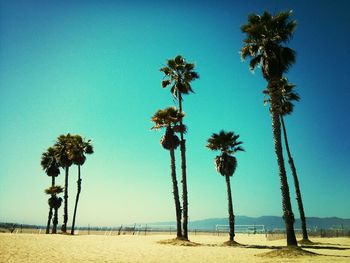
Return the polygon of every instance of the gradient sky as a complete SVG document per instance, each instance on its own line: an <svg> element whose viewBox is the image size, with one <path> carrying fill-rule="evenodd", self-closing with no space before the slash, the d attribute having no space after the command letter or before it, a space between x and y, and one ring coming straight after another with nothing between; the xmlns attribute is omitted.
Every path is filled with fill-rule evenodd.
<svg viewBox="0 0 350 263"><path fill-rule="evenodd" d="M267 106L263 105L263 89L266 85L258 68L254 74L248 70L248 61L242 62L238 54L244 37L239 27L247 21L247 15L253 12L261 13L265 10L272 12L293 9L298 28L289 44L297 53L297 62L286 76L296 85L301 98L292 115L286 121L291 148L299 174L306 216L350 218L350 162L349 81L350 3L338 0L320 1L109 1L6 1L0 0L0 221L45 224L48 212L47 197L44 193L51 181L40 168L40 155L54 143L57 136L64 133L80 134L94 143L95 151L82 168L82 190L77 219L77 225L108 225L175 220L170 173L169 153L158 144L164 131L151 131L150 117L156 110L175 104L169 90L161 88L162 73L158 70L169 59L181 53L189 62L195 62L200 79L192 83L195 93L184 98L185 121L188 126L187 143L189 206L189 220L227 216L227 201L225 181L215 170L213 160L215 154L204 147L211 133L224 129L240 134L246 151L237 154L238 167L232 181L234 208L236 215L257 216L282 214L278 172L273 147L271 120ZM76 189L76 167L70 173L70 225ZM288 173L294 213L299 217L295 200L294 185ZM56 183L63 185L62 173ZM180 157L177 151L178 169ZM63 212L61 208L60 225Z"/></svg>

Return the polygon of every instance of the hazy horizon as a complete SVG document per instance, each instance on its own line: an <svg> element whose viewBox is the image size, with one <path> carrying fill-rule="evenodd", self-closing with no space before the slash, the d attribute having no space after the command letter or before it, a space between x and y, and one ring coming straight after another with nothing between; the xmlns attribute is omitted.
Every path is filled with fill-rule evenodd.
<svg viewBox="0 0 350 263"><path fill-rule="evenodd" d="M160 221L158 220L146 222L116 222L108 224L95 224L94 222L90 222L86 224L77 225L76 227L113 227L117 227L121 226L125 227L137 225L137 226L142 225L150 225L148 226L157 225L163 225L168 223L174 224L171 226L176 227L176 219L171 219L167 220ZM41 226L46 227L46 222L34 223L25 222L11 221L2 221L0 218L0 223L7 223L11 224L12 223L17 224L30 225ZM191 228L191 222L197 222L211 220L217 220L228 219L227 215L219 217L212 217L190 220L189 221L189 228ZM248 216L244 215L235 215L236 219L239 217L246 217L252 219L256 218L257 219L264 217L277 217L281 219L281 222L283 222L283 219L281 215L265 215L253 217ZM338 218L342 220L350 220L350 218L332 217L333 216L327 217L319 217L309 216L306 218L318 218L323 219ZM300 218L296 216L295 219L300 224ZM71 224L68 224L67 227L71 229ZM237 223L236 221L236 225L240 225Z"/></svg>
<svg viewBox="0 0 350 263"><path fill-rule="evenodd" d="M268 107L263 105L264 96L261 91L267 86L259 68L253 73L249 70L249 61L242 62L239 53L244 37L240 30L250 13L275 12L292 9L298 25L292 40L287 44L297 52L296 62L286 75L301 97L292 115L286 117L286 125L291 149L299 176L306 217L331 217L350 218L350 144L349 69L348 65L350 34L349 2L339 1L248 1L179 1L175 3L164 1L40 1L1 0L0 6L0 146L2 153L0 160L0 221L23 222L42 224L47 223L48 205L44 189L50 186L51 180L40 167L41 154L54 143L58 135L67 133L78 134L92 141L96 153L88 156L82 170L82 186L77 217L77 226L92 224L102 225L176 220L171 182L169 152L162 148L159 141L165 131L151 131L151 117L156 110L174 105L169 89L161 89L162 73L158 70L170 59L181 53L189 62L194 62L200 78L192 83L195 93L184 97L185 124L189 127L186 136L189 209L189 219L194 220L213 217L227 217L227 197L225 181L214 168L214 153L205 148L207 138L222 129L233 131L241 136L245 152L237 152L238 167L231 181L234 209L235 214L256 217L263 215L282 216L280 184L272 137L271 120ZM69 226L71 225L76 191L77 167L71 167L69 182ZM293 183L285 154L285 160L294 215L299 218ZM56 183L63 186L65 172L61 171ZM177 170L180 176L180 154L176 150ZM59 212L59 227L62 223L63 205Z"/></svg>

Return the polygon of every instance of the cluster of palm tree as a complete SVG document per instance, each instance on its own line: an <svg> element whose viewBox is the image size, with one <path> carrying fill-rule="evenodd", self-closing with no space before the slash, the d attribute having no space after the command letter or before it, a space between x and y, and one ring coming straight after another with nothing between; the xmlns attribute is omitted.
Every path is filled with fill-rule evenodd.
<svg viewBox="0 0 350 263"><path fill-rule="evenodd" d="M58 210L62 203L62 198L57 196L64 191L64 209L63 224L60 230L64 233L67 233L68 211L68 185L69 169L73 164L78 166L77 193L75 203L72 225L71 230L71 234L74 235L75 227L75 223L78 203L81 191L81 167L85 162L86 158L85 154L93 154L93 147L90 140L85 140L79 135L73 135L69 134L64 135L60 135L54 145L48 148L46 152L43 153L41 159L41 165L46 174L52 178L51 187L45 190L45 191L50 197L48 201L49 207L49 212L46 233L50 233L50 227L51 219L53 224L52 233L57 233L58 215ZM65 171L65 183L64 188L55 184L56 177L60 174L60 167ZM54 211L54 217L52 221L53 209Z"/></svg>
<svg viewBox="0 0 350 263"><path fill-rule="evenodd" d="M294 102L300 99L299 95L294 91L295 85L290 83L285 76L289 69L295 62L295 51L285 45L292 38L296 25L296 21L291 19L292 12L283 12L273 15L265 11L262 15L252 14L248 16L248 22L240 27L246 35L243 46L240 51L242 59L250 57L250 69L253 70L257 67L261 67L263 77L267 82L267 87L263 91L266 97L264 102L270 105L274 146L279 172L282 200L283 218L285 222L287 241L287 246L297 246L294 228L294 215L292 209L283 153L281 126L283 133L284 141L294 182L298 206L300 214L304 242L308 241L305 216L296 168L291 153L288 141L284 117L291 114L294 108ZM165 74L161 84L163 88L170 87L170 91L178 107L169 107L156 111L151 119L154 123L153 129L166 129L160 141L163 148L169 151L171 163L171 176L175 206L178 239L188 240L188 198L186 164L186 141L184 137L187 129L183 122L185 115L183 111L183 96L193 92L191 82L199 78L198 73L194 71L195 67L194 63L187 63L184 57L179 55L172 59L167 60L166 65L159 70ZM77 194L75 204L71 233L74 234L77 207L81 190L81 167L86 159L85 154L93 154L93 148L90 140L86 141L79 135L66 134L58 137L55 144L42 154L41 166L52 179L51 187L45 190L50 196L48 203L50 207L46 232L49 233L50 223L54 212L52 233L56 233L58 221L58 210L62 202L62 198L57 196L64 191L64 219L61 231L67 233L68 209L68 177L70 167L74 164L78 166ZM237 167L236 153L244 150L241 146L242 142L238 141L240 135L222 130L218 133L214 133L207 141L206 147L214 151L220 151L220 155L215 157L215 165L217 170L226 180L228 199L229 225L230 242L234 242L234 218L230 180ZM181 205L176 170L175 150L180 146L181 166L182 203ZM60 173L60 167L65 171L65 184L64 188L55 184L55 179Z"/></svg>
<svg viewBox="0 0 350 263"><path fill-rule="evenodd" d="M183 119L185 115L182 109L182 105L183 95L194 91L191 86L192 81L199 78L199 75L194 71L195 65L186 61L182 56L179 55L172 59L167 60L167 66L160 69L165 75L162 84L163 89L170 86L171 93L178 103L179 108L173 107L169 107L159 110L153 115L151 120L155 123L152 129L166 128L165 134L160 141L164 149L169 150L171 162L171 176L173 187L173 193L175 205L177 232L177 239L188 240L188 199L186 165L186 152L184 135L186 132L186 127L183 123ZM222 130L218 135L214 134L208 141L207 147L212 150L221 150L221 155L216 158L216 166L219 172L226 178L228 197L230 232L230 241L233 241L234 235L234 219L230 181L230 176L232 176L236 168L237 162L233 154L244 149L239 146L242 142L238 142L239 135L235 135L231 132L226 133ZM181 180L182 184L182 204L183 210L181 207L176 172L175 151L180 144L181 160L182 176ZM180 138L176 135L179 134Z"/></svg>
<svg viewBox="0 0 350 263"><path fill-rule="evenodd" d="M199 78L198 73L194 71L195 65L194 63L187 63L185 59L180 54L173 59L167 60L166 66L161 68L160 71L164 73L164 78L162 82L162 88L170 87L171 94L176 100L178 104L178 109L173 107L169 107L163 110L158 110L151 119L155 124L153 128L156 129L164 127L166 128L166 132L161 141L162 146L166 149L170 151L171 159L171 166L173 186L173 190L175 202L177 223L177 238L180 239L188 240L188 194L187 185L186 162L186 141L183 136L186 132L186 127L183 123L184 114L182 104L183 100L183 96L192 92L191 82ZM181 179L182 187L182 209L179 200L179 193L177 185L175 162L175 157L174 152L178 146L180 146L181 158L181 167L182 175ZM176 134L177 132L180 136L180 139Z"/></svg>
<svg viewBox="0 0 350 263"><path fill-rule="evenodd" d="M53 209L55 212L55 216L54 214L52 233L57 233L58 215L58 210L60 207L62 202L62 198L57 196L59 194L63 192L63 188L60 186L56 186L55 181L56 177L60 174L59 165L58 161L56 157L56 151L54 147L49 147L46 152L43 153L41 159L41 165L47 175L51 177L52 182L51 183L51 187L45 190L46 195L47 194L51 196L48 200L49 208L48 220L47 224L46 233L48 234L50 230L50 226L53 214Z"/></svg>
<svg viewBox="0 0 350 263"><path fill-rule="evenodd" d="M250 69L253 70L257 67L261 67L263 76L267 83L267 88L262 92L266 95L265 102L269 104L272 121L272 127L274 142L274 148L278 165L282 199L283 218L285 222L287 241L287 246L297 246L294 228L294 215L292 209L289 189L283 155L281 125L283 131L284 141L293 178L301 221L304 242L308 242L308 239L305 216L296 168L289 147L284 117L291 114L294 108L293 102L299 101L300 97L294 90L295 85L290 83L284 75L295 62L295 51L285 45L291 39L296 26L296 21L291 19L292 12L283 12L273 15L265 11L262 15L252 14L248 16L248 22L240 27L247 36L244 40L244 44L240 51L242 59L250 57ZM186 177L186 152L184 135L186 131L183 121L184 115L182 107L183 95L192 92L191 82L200 77L194 70L194 63L186 63L185 59L179 55L173 59L169 59L166 66L160 69L165 75L162 85L163 88L170 86L171 93L178 103L179 108L169 107L163 110L159 110L153 115L152 120L155 124L152 129L166 128L166 132L161 141L162 146L170 151L171 163L171 174L176 211L177 229L177 238L188 240L187 228L188 216L188 203ZM207 147L212 150L222 152L215 159L216 170L225 177L227 186L230 235L230 242L234 242L234 217L230 181L230 177L234 174L237 164L234 154L239 151L244 151L241 146L242 142L238 141L239 136L231 132L226 132L222 130L218 134L214 133L208 140ZM176 173L175 156L175 151L180 144L181 155L182 181L182 209L180 202Z"/></svg>
<svg viewBox="0 0 350 263"><path fill-rule="evenodd" d="M287 246L296 246L297 242L294 230L294 216L291 205L289 189L284 161L281 134L281 124L283 131L285 145L294 181L297 201L300 214L303 236L303 242L308 242L308 237L306 227L306 222L297 173L293 159L289 147L284 119L284 116L292 113L294 106L293 101L299 101L300 97L294 90L295 85L288 83L287 79L284 75L295 62L295 51L285 45L292 37L297 24L296 21L291 19L292 11L283 12L273 15L265 11L262 15L252 14L248 16L248 22L240 27L242 32L246 34L243 47L241 49L241 57L244 59L250 56L250 69L254 70L257 66L261 67L263 77L267 82L267 88L262 92L267 96L266 103L269 103L272 120L272 124L275 152L279 169L279 174L281 187L282 199L283 218L285 222L287 239Z"/></svg>
<svg viewBox="0 0 350 263"><path fill-rule="evenodd" d="M182 231L181 222L181 208L179 194L176 172L175 151L180 143L179 137L175 133L185 126L180 126L180 121L184 116L184 114L174 107L169 107L163 110L159 110L153 115L152 120L155 124L151 129L156 129L165 128L166 130L165 135L161 139L161 144L164 149L169 150L170 154L171 166L171 177L173 185L173 193L174 197L176 214L177 230L177 238L181 239L183 235Z"/></svg>

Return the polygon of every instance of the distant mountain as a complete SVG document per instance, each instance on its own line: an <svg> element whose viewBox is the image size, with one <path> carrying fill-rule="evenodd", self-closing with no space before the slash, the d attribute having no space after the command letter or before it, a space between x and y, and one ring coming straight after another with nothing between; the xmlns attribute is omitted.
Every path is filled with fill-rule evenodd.
<svg viewBox="0 0 350 263"><path fill-rule="evenodd" d="M250 217L244 216L235 216L235 225L264 225L266 230L283 229L285 228L284 222L282 217L274 216ZM325 218L313 217L309 217L307 220L307 227L312 230L323 229L350 229L350 219L345 219L334 217ZM228 218L211 218L209 219L197 220L189 222L189 229L206 230L214 230L217 225L228 225ZM161 222L159 223L154 223L154 225L176 225L176 222ZM300 219L296 219L295 225L295 229L300 229Z"/></svg>

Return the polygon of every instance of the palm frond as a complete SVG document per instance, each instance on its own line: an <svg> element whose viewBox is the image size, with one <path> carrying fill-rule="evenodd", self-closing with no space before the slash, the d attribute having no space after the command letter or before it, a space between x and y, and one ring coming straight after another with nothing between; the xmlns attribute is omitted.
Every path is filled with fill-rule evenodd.
<svg viewBox="0 0 350 263"><path fill-rule="evenodd" d="M64 188L60 186L52 186L50 187L46 189L45 188L45 193L51 195L62 193L64 190Z"/></svg>
<svg viewBox="0 0 350 263"><path fill-rule="evenodd" d="M234 153L238 151L245 151L244 148L241 147L241 146L237 146L239 147L234 148Z"/></svg>
<svg viewBox="0 0 350 263"><path fill-rule="evenodd" d="M162 87L165 88L172 82L169 80L163 80L162 83Z"/></svg>
<svg viewBox="0 0 350 263"><path fill-rule="evenodd" d="M167 76L171 74L172 72L172 70L168 67L164 67L159 70L163 72L165 72L163 73Z"/></svg>
<svg viewBox="0 0 350 263"><path fill-rule="evenodd" d="M296 56L296 52L290 48L286 47L281 47L280 51L280 55L281 63L283 66L285 72L288 70L291 65L295 63Z"/></svg>
<svg viewBox="0 0 350 263"><path fill-rule="evenodd" d="M186 134L187 132L187 126L183 124L181 125L182 124L177 124L173 126L173 129L175 133L181 133Z"/></svg>
<svg viewBox="0 0 350 263"><path fill-rule="evenodd" d="M185 70L188 72L192 71L195 67L195 64L193 63L186 63L185 66Z"/></svg>
<svg viewBox="0 0 350 263"><path fill-rule="evenodd" d="M250 46L246 46L248 45L244 46L243 46L240 51L240 53L239 51L241 57L243 60L248 56L250 56L250 50L249 52Z"/></svg>
<svg viewBox="0 0 350 263"><path fill-rule="evenodd" d="M252 59L251 58L250 65L250 69L253 70L260 64L261 64L262 60L262 55L259 55L257 56Z"/></svg>
<svg viewBox="0 0 350 263"><path fill-rule="evenodd" d="M164 109L160 109L156 112L154 114L151 119L154 124L154 126L150 129L159 129L165 127L177 125L182 119L185 115L183 112L179 112L178 108L172 107L168 107Z"/></svg>
<svg viewBox="0 0 350 263"><path fill-rule="evenodd" d="M183 65L185 61L183 57L181 55L177 55L174 60L177 66L179 66Z"/></svg>
<svg viewBox="0 0 350 263"><path fill-rule="evenodd" d="M238 147L243 142L238 141L239 135L236 135L232 132L226 132L222 130L217 134L218 133L213 133L211 137L207 140L207 145L205 146L211 150L216 151L218 150L224 153L229 154L234 153L234 149Z"/></svg>
<svg viewBox="0 0 350 263"><path fill-rule="evenodd" d="M169 59L167 62L168 67L172 70L175 70L176 68L176 64L175 60Z"/></svg>

